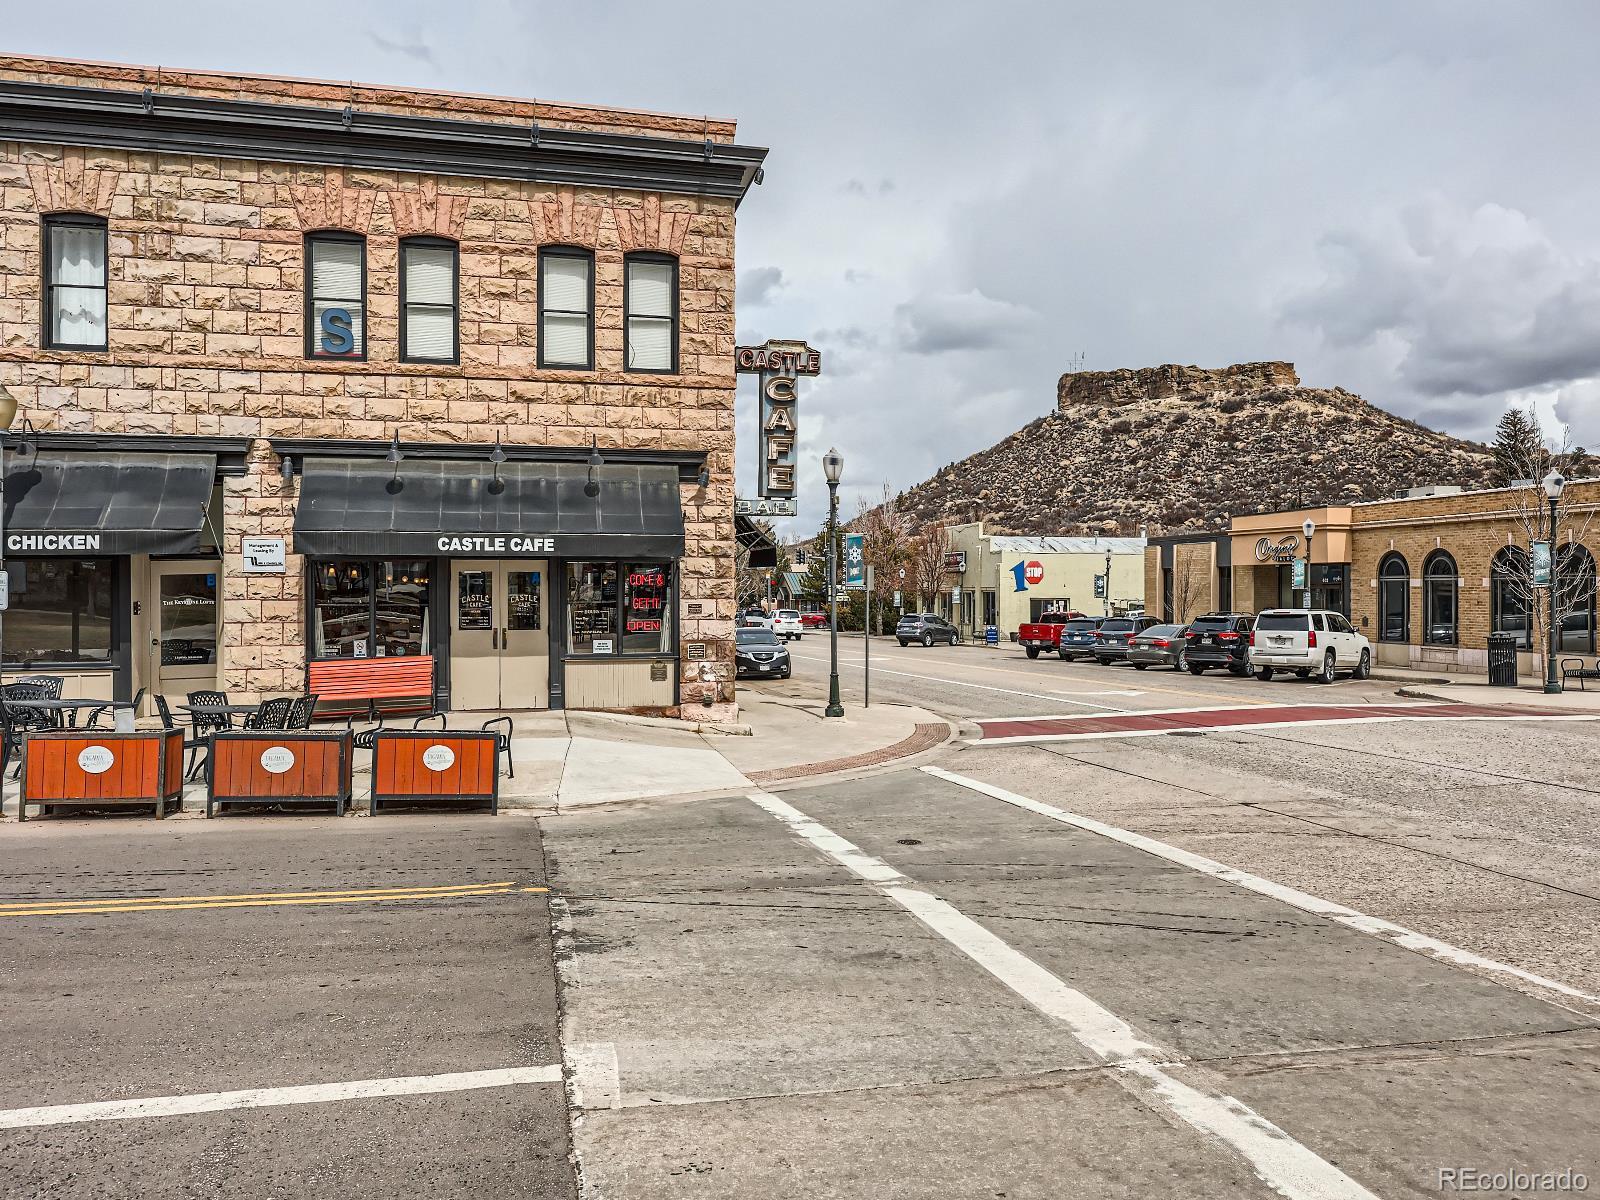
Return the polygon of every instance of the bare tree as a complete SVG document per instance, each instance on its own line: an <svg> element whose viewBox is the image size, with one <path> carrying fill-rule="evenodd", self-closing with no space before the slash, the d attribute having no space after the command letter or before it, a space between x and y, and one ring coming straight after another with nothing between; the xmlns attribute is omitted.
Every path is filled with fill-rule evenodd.
<svg viewBox="0 0 1600 1200"><path fill-rule="evenodd" d="M877 632L881 632L882 599L892 594L898 581L898 571L908 562L911 540L911 519L900 507L896 496L886 481L882 490L882 500L877 506L869 507L864 498L860 501L857 516L851 527L853 531L861 534L864 564L872 567L874 575L872 595L877 601Z"/></svg>
<svg viewBox="0 0 1600 1200"><path fill-rule="evenodd" d="M1579 610L1586 614L1596 585L1594 560L1577 547L1587 541L1596 510L1592 504L1578 510L1570 502L1557 505L1557 546L1552 548L1552 574L1550 587L1535 587L1531 546L1550 539L1550 506L1541 480L1553 469L1565 475L1587 466L1588 453L1572 446L1569 428L1562 427L1558 438L1548 437L1531 407L1524 418L1537 437L1495 447L1503 469L1513 480L1533 480L1532 485L1510 489L1508 506L1517 529L1508 544L1513 550L1501 557L1499 570L1492 568L1494 583L1511 603L1502 607L1519 608L1526 614L1532 649L1543 659L1548 649L1551 623Z"/></svg>
<svg viewBox="0 0 1600 1200"><path fill-rule="evenodd" d="M931 607L939 593L948 570L947 564L952 545L949 528L945 523L936 521L922 527L912 538L908 568L912 583L920 602L926 597L927 605Z"/></svg>
<svg viewBox="0 0 1600 1200"><path fill-rule="evenodd" d="M1172 571L1171 596L1173 622L1180 624L1187 623L1194 614L1192 610L1197 607L1208 590L1208 572L1202 571L1191 557L1176 554Z"/></svg>

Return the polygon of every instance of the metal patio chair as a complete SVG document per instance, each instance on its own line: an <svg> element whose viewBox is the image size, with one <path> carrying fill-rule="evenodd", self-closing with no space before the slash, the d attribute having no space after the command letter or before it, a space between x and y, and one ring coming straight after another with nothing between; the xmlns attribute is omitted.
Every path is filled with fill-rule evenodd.
<svg viewBox="0 0 1600 1200"><path fill-rule="evenodd" d="M242 727L247 730L281 730L289 728L288 721L294 702L291 698L281 697L261 701L254 712L245 717Z"/></svg>

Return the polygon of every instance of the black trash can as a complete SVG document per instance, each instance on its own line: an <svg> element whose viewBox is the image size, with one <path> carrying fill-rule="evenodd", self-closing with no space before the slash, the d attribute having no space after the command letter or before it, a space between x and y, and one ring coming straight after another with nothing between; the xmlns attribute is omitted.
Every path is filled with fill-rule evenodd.
<svg viewBox="0 0 1600 1200"><path fill-rule="evenodd" d="M1489 682L1491 686L1514 687L1518 686L1518 664L1517 637L1514 633L1491 633L1488 637L1488 664Z"/></svg>

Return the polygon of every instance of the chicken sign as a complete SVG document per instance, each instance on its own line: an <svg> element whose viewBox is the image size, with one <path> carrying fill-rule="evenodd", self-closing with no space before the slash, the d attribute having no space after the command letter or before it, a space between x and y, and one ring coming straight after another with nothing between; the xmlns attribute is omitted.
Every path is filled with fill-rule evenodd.
<svg viewBox="0 0 1600 1200"><path fill-rule="evenodd" d="M816 376L820 374L820 352L811 348L803 341L769 341L760 347L736 347L736 372L759 375L759 442L760 462L758 496L771 500L793 500L796 494L798 378L803 375Z"/></svg>

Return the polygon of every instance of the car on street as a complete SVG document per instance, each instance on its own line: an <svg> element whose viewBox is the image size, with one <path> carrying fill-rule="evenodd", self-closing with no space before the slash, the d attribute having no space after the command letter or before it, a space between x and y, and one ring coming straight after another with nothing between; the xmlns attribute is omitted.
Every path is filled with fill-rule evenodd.
<svg viewBox="0 0 1600 1200"><path fill-rule="evenodd" d="M1371 669L1371 645L1366 637L1354 629L1342 614L1330 610L1268 609L1257 615L1250 637L1249 662L1259 680L1268 681L1279 671L1292 671L1300 678L1315 676L1320 683L1332 683L1338 671L1347 671L1356 679L1367 679Z"/></svg>
<svg viewBox="0 0 1600 1200"><path fill-rule="evenodd" d="M1068 620L1061 631L1057 648L1058 657L1066 661L1072 661L1078 658L1092 658L1097 640L1096 635L1103 618L1079 616Z"/></svg>
<svg viewBox="0 0 1600 1200"><path fill-rule="evenodd" d="M746 610L736 619L736 629L757 628L770 630L772 626L772 618L759 610Z"/></svg>
<svg viewBox="0 0 1600 1200"><path fill-rule="evenodd" d="M1189 625L1186 635L1186 667L1192 675L1200 676L1208 669L1225 668L1235 675L1242 676L1249 672L1249 637L1254 621L1250 614L1234 612L1213 612L1196 617Z"/></svg>
<svg viewBox="0 0 1600 1200"><path fill-rule="evenodd" d="M1097 630L1093 653L1095 660L1102 665L1109 665L1113 662L1125 660L1129 645L1137 634L1158 624L1154 618L1140 616L1136 617L1107 617L1102 620Z"/></svg>
<svg viewBox="0 0 1600 1200"><path fill-rule="evenodd" d="M774 633L786 640L793 639L797 640L802 637L804 628L798 610L786 609L779 609L774 615L771 627Z"/></svg>
<svg viewBox="0 0 1600 1200"><path fill-rule="evenodd" d="M1179 671L1185 668L1186 643L1185 638L1186 626L1165 624L1151 626L1136 635L1127 645L1126 658L1137 670L1144 670L1151 666L1167 666Z"/></svg>
<svg viewBox="0 0 1600 1200"><path fill-rule="evenodd" d="M1019 627L1017 641L1024 649L1029 659L1036 659L1043 652L1059 653L1061 633L1069 621L1083 614L1065 610L1055 610L1041 613L1037 620L1024 623Z"/></svg>
<svg viewBox="0 0 1600 1200"><path fill-rule="evenodd" d="M788 650L776 634L766 628L747 627L735 630L735 646L736 678L789 678L793 669Z"/></svg>
<svg viewBox="0 0 1600 1200"><path fill-rule="evenodd" d="M828 624L828 614L824 611L815 611L802 613L800 619L803 628L810 630L825 629Z"/></svg>
<svg viewBox="0 0 1600 1200"><path fill-rule="evenodd" d="M959 631L953 624L934 614L929 613L923 614L909 613L902 616L897 623L895 635L902 648L915 641L928 648L938 642L954 645L960 641Z"/></svg>

